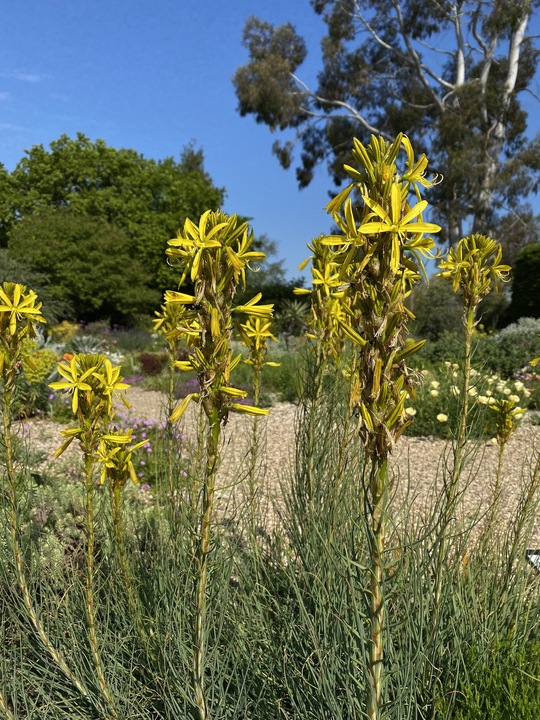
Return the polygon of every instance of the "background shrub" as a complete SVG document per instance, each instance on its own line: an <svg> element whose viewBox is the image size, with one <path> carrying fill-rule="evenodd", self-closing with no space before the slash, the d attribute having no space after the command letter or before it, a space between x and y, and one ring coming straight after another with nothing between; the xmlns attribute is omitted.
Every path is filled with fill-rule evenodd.
<svg viewBox="0 0 540 720"><path fill-rule="evenodd" d="M168 355L165 351L160 352L144 351L139 356L139 360L141 371L144 375L153 376L157 376L163 371L167 364L168 360Z"/></svg>
<svg viewBox="0 0 540 720"><path fill-rule="evenodd" d="M536 318L540 317L540 243L532 243L523 248L518 254L513 269L512 298L507 314L508 321L514 322L523 317L531 317Z"/></svg>

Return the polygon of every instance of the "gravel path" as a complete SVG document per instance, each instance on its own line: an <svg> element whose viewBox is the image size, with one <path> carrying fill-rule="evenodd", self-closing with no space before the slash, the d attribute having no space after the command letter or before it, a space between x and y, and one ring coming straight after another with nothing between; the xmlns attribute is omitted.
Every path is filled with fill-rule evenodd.
<svg viewBox="0 0 540 720"><path fill-rule="evenodd" d="M445 454L449 452L449 444L443 440L403 437L398 443L391 460L391 466L397 478L397 494L402 494L408 478L416 506L420 509L433 500L435 487L441 487L440 471ZM295 406L291 404L278 404L272 408L268 417L259 420L266 442L266 450L263 460L263 502L267 502L265 512L272 513L270 506L278 496L280 484L286 479L294 447ZM533 426L525 420L508 443L504 456L501 507L502 519L512 522L524 483L530 476L530 467L540 448L540 427ZM468 479L461 505L462 512L469 513L488 508L497 467L498 447L479 442L463 476ZM252 418L232 413L226 428L221 472L222 498L230 496L230 482L240 476L247 463L247 451ZM164 395L134 387L127 391L127 397L132 406L131 414L139 419L164 418ZM39 449L51 457L54 449L60 445L59 425L49 420L29 420L25 425L32 449ZM185 431L188 437L193 437L196 424L196 414L195 407L185 416ZM78 453L74 443L67 452L61 468L68 468ZM536 522L530 545L540 545L540 522Z"/></svg>

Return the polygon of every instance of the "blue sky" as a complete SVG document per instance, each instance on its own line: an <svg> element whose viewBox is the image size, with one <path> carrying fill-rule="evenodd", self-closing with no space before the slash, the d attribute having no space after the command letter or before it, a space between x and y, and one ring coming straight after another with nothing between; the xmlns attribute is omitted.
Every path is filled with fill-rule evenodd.
<svg viewBox="0 0 540 720"><path fill-rule="evenodd" d="M314 81L317 72L318 44L325 26L306 0L98 0L13 0L3 3L2 14L4 30L0 52L0 160L10 171L33 144L48 144L65 132L73 138L79 130L94 140L101 138L114 147L133 148L150 158L179 157L183 147L191 141L204 150L206 167L216 185L227 188L224 210L250 216L255 233L275 240L290 276L298 276L297 265L307 256L306 243L331 227L324 208L330 183L322 168L309 188L298 191L294 171L283 171L271 152L273 138L265 126L239 116L231 79L237 67L246 62L247 52L240 43L245 20L252 14L276 24L290 21L305 38L311 51L301 73L303 80Z"/></svg>

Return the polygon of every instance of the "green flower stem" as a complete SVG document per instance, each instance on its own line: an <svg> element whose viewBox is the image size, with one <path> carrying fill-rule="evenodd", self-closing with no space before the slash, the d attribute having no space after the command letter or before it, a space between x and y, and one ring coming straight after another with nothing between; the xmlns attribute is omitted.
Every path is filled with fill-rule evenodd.
<svg viewBox="0 0 540 720"><path fill-rule="evenodd" d="M130 612L135 621L139 635L145 643L148 641L148 635L141 616L139 604L135 595L131 579L131 575L128 561L125 552L124 537L123 518L122 487L116 486L111 489L111 506L115 544Z"/></svg>
<svg viewBox="0 0 540 720"><path fill-rule="evenodd" d="M167 404L167 419L166 432L168 440L168 456L167 460L169 497L173 503L176 502L175 492L174 471L174 465L173 454L175 450L174 429L174 425L171 421L170 418L174 410L175 404L174 392L175 380L174 356L171 350L169 369ZM172 514L176 517L176 512Z"/></svg>
<svg viewBox="0 0 540 720"><path fill-rule="evenodd" d="M382 694L383 650L383 635L385 619L383 586L384 577L385 520L387 500L387 458L372 465L370 475L370 487L371 505L369 515L371 523L369 535L370 557L370 624L368 688L367 693L367 715L370 720L379 720Z"/></svg>
<svg viewBox="0 0 540 720"><path fill-rule="evenodd" d="M84 458L85 476L85 495L87 535L86 562L86 579L85 586L86 606L89 640L100 691L114 720L120 720L107 684L98 646L95 619L94 584L95 563L94 506L94 459L92 453L86 449ZM92 447L92 441L90 437L86 447ZM92 434L91 428L87 433Z"/></svg>
<svg viewBox="0 0 540 720"><path fill-rule="evenodd" d="M199 716L199 720L206 720L208 713L205 690L204 676L206 660L206 648L207 630L206 626L207 604L208 567L211 539L211 529L213 517L216 472L219 458L220 420L219 409L214 406L208 414L208 424L206 442L206 466L202 513L200 524L199 544L197 554L197 573L194 660L194 680L195 698Z"/></svg>
<svg viewBox="0 0 540 720"><path fill-rule="evenodd" d="M6 452L5 465L7 476L7 488L9 500L9 518L12 549L14 557L18 584L21 590L26 610L33 627L41 642L57 666L84 698L89 699L88 691L81 681L77 679L58 650L54 646L43 626L39 617L29 590L25 575L23 558L19 540L19 527L17 505L17 486L12 439L11 412L11 405L12 397L10 388L5 387L2 397L3 434Z"/></svg>
<svg viewBox="0 0 540 720"><path fill-rule="evenodd" d="M256 468L259 446L259 417L255 416L253 420L250 448L250 455L248 475L248 485L249 499L250 519L252 538L255 540L257 533L258 509L256 479ZM258 407L260 399L261 377L262 368L258 365L254 367L253 393L254 399L254 405ZM257 554L258 551L258 545L255 541L253 545Z"/></svg>
<svg viewBox="0 0 540 720"><path fill-rule="evenodd" d="M502 470L504 452L506 444L505 442L499 442L498 461L495 481L488 518L485 525L484 538L486 543L490 543L492 539L494 529L498 514L501 494Z"/></svg>
<svg viewBox="0 0 540 720"><path fill-rule="evenodd" d="M446 496L443 509L441 531L436 558L434 604L434 616L432 624L432 636L437 626L439 605L441 601L443 569L448 553L448 530L454 510L455 503L457 496L460 476L462 472L467 435L468 403L471 369L472 339L475 322L475 304L469 304L464 309L464 326L465 346L462 391L462 401L459 423L457 443L454 456L454 464L451 477L446 489Z"/></svg>

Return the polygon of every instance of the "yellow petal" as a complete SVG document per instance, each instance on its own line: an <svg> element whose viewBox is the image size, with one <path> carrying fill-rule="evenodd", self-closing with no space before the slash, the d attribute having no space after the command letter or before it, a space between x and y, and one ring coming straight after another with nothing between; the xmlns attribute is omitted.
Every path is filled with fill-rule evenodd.
<svg viewBox="0 0 540 720"><path fill-rule="evenodd" d="M190 393L184 398L173 412L170 417L171 422L176 422L182 417L185 412L191 401L199 400L199 393Z"/></svg>

